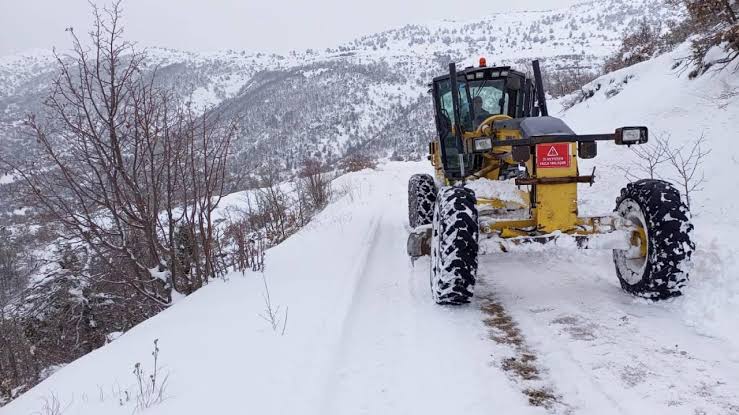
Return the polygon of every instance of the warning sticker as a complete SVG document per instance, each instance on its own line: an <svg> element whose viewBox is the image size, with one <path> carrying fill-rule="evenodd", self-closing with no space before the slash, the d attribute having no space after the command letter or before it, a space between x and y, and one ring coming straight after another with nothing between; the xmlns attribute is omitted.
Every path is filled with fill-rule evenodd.
<svg viewBox="0 0 739 415"><path fill-rule="evenodd" d="M565 168L570 167L570 143L554 143L552 144L541 144L537 145L536 153L537 165L538 168Z"/></svg>

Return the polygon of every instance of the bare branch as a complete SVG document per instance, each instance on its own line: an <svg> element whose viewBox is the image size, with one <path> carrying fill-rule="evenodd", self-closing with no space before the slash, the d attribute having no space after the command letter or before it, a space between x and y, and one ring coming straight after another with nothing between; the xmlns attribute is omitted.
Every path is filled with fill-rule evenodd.
<svg viewBox="0 0 739 415"><path fill-rule="evenodd" d="M693 194L702 190L702 186L705 182L705 176L702 169L702 165L706 157L711 153L710 149L706 150L704 147L705 143L705 136L702 132L701 135L691 143L677 148L667 148L667 156L670 163L677 175L677 182L686 200L686 205L690 208Z"/></svg>

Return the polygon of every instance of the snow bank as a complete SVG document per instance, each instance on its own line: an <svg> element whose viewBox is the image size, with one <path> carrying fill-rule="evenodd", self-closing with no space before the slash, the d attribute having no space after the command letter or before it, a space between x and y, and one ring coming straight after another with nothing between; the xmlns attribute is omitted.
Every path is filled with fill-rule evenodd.
<svg viewBox="0 0 739 415"><path fill-rule="evenodd" d="M465 187L473 190L478 198L499 199L503 201L515 203L521 205L526 205L526 202L521 191L519 189L515 184L515 179L504 181L491 180L486 178L483 178L466 183Z"/></svg>
<svg viewBox="0 0 739 415"><path fill-rule="evenodd" d="M739 252L734 245L727 247L725 240L718 236L710 238L702 238L695 255L695 275L680 304L684 320L702 335L723 337L733 342L735 346L739 346L739 335L737 331L739 327L739 265L736 260L739 256ZM721 234L720 229L714 235ZM739 353L735 358L739 360Z"/></svg>

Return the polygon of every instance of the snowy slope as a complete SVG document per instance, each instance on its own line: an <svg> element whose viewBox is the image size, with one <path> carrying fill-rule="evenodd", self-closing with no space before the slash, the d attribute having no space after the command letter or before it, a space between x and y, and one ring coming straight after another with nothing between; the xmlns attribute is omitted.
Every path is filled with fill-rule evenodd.
<svg viewBox="0 0 739 415"><path fill-rule="evenodd" d="M187 81L199 89L197 94L211 93L217 102L234 96L255 72L265 69L282 70L328 61L345 60L355 64L386 60L392 64L407 62L418 66L446 55L459 59L480 54L491 56L490 62L509 63L520 59L543 58L558 58L564 64L580 63L597 65L618 46L624 29L640 19L662 23L681 18L681 12L659 0L587 0L566 8L549 10L499 13L466 20L446 19L425 24L408 25L362 37L350 42L322 50L292 51L284 55L240 50L225 50L199 53L162 48L147 48L150 65L186 74ZM53 71L54 57L50 50L32 50L26 52L0 57L0 97L21 94L29 88L36 87L31 81L42 72Z"/></svg>
<svg viewBox="0 0 739 415"><path fill-rule="evenodd" d="M525 403L533 390L550 394L550 411L557 413L701 413L734 414L739 411L739 342L736 317L739 313L735 236L739 230L735 212L737 185L727 170L736 164L737 150L729 133L737 124L739 104L725 92L739 86L734 75L724 72L690 81L669 68L685 53L684 49L600 78L587 87L594 95L561 115L580 133L609 131L621 125L646 124L654 136L669 134L676 145L704 132L714 149L705 167L709 181L695 197L694 206L697 244L696 267L685 296L655 305L627 296L618 286L609 252L548 251L524 254L482 256L477 299L470 307L451 309L434 306L428 293L427 258L410 263L405 256L405 183L410 174L430 169L426 163L389 163L378 172L353 173L335 184L344 195L299 234L268 252L266 273L274 302L289 310L285 337L273 332L258 315L264 312L260 275L231 275L228 281L214 283L105 347L70 365L3 409L9 414L29 413L40 408L53 395L74 414L130 412L135 405L124 397L136 395L132 367L135 362L148 363L152 339L160 338L162 373L169 375L168 398L149 413L231 412L237 407L267 413L444 413L461 408L463 413L488 413L497 409L518 413L542 411ZM580 206L582 214L607 214L626 179L619 168L634 159L629 149L602 144L597 159L581 162L583 171L598 166L598 182L591 188L583 186ZM534 355L536 379L521 378L511 366ZM521 333L502 340L497 323L508 317ZM506 314L495 314L498 304Z"/></svg>
<svg viewBox="0 0 739 415"><path fill-rule="evenodd" d="M703 134L711 151L702 168L707 180L693 197L692 211L697 241L696 268L686 296L675 303L675 313L703 334L729 338L739 347L739 265L736 260L739 255L739 196L739 184L735 172L739 165L739 95L730 96L739 89L739 77L730 70L710 73L691 81L682 66L671 69L689 54L686 44L673 52L613 73L596 80L584 89L594 91L593 96L560 115L579 133L611 131L622 125L647 125L652 137L668 137L673 146L687 145ZM600 145L598 158L583 163L584 170L590 170L592 165L598 165L598 181L593 188L596 194L605 196L587 202L584 209L594 214L610 211L617 192L627 181L619 166L627 166L635 159L628 148ZM658 167L659 176L671 179L675 176L668 163Z"/></svg>
<svg viewBox="0 0 739 415"><path fill-rule="evenodd" d="M666 4L662 1L640 0L626 2L618 0L588 0L561 9L498 13L476 19L462 20L447 19L422 25L410 25L358 39L342 47L347 50L356 49L365 53L395 56L432 56L446 53L458 59L470 56L486 55L490 57L489 63L506 64L538 58L545 60L554 58L557 64L566 65L577 63L584 65L600 65L603 59L617 48L624 30L638 20L644 19L653 24L664 24L682 17L680 9Z"/></svg>

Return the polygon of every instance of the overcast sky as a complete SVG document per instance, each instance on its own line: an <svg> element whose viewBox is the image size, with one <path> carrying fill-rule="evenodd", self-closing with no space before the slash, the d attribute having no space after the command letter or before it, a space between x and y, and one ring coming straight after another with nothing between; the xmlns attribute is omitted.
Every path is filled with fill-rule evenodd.
<svg viewBox="0 0 739 415"><path fill-rule="evenodd" d="M538 10L555 8L573 4L577 0L515 0L513 6L501 0L306 0L124 0L124 23L127 29L127 37L147 46L159 46L196 51L226 49L241 49L279 52L283 53L292 49L323 48L351 40L356 37L409 23L417 23L448 18L463 19L508 10ZM0 0L0 56L32 48L67 48L70 43L63 29L72 25L79 34L90 28L90 9L87 0Z"/></svg>

